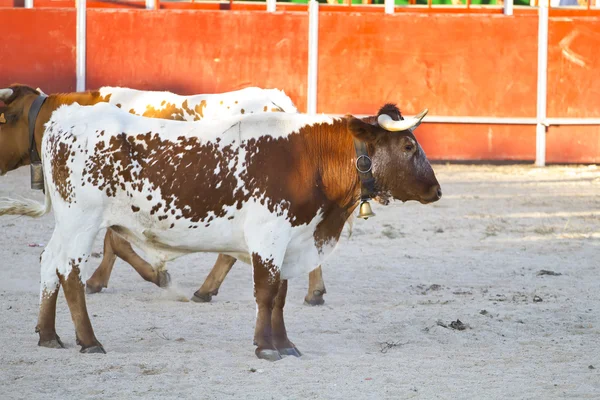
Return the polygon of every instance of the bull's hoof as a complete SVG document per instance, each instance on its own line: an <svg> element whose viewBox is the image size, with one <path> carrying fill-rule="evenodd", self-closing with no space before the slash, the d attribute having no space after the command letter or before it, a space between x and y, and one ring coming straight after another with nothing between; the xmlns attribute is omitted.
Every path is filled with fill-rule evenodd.
<svg viewBox="0 0 600 400"><path fill-rule="evenodd" d="M292 356L299 357L302 355L300 351L296 348L294 347L290 347L292 348L279 348L278 350L280 355L283 356Z"/></svg>
<svg viewBox="0 0 600 400"><path fill-rule="evenodd" d="M169 272L165 270L162 270L158 272L158 286L162 288L165 288L170 286L171 282L171 278Z"/></svg>
<svg viewBox="0 0 600 400"><path fill-rule="evenodd" d="M86 282L86 293L89 294L93 294L98 293L102 291L103 287L102 285L95 285L91 284L88 282Z"/></svg>
<svg viewBox="0 0 600 400"><path fill-rule="evenodd" d="M55 335L55 338L47 340L44 340L40 339L38 343L38 346L42 347L53 348L58 349L65 348L64 344L63 344L58 335Z"/></svg>
<svg viewBox="0 0 600 400"><path fill-rule="evenodd" d="M256 356L260 359L268 360L269 361L277 361L283 358L281 356L279 352L279 351L271 349L263 349L257 348L255 352Z"/></svg>
<svg viewBox="0 0 600 400"><path fill-rule="evenodd" d="M318 290L314 290L316 291L313 291L312 295L307 295L305 298L305 304L313 306L319 305L323 305L325 301L324 300L323 296L325 292Z"/></svg>
<svg viewBox="0 0 600 400"><path fill-rule="evenodd" d="M198 290L197 293L196 291L191 299L191 300L198 303L206 303L211 301L212 299L212 295L209 293L200 293Z"/></svg>
<svg viewBox="0 0 600 400"><path fill-rule="evenodd" d="M103 348L102 345L98 344L99 345L95 345L87 347L82 347L80 351L81 353L92 354L97 353L102 354L106 354L106 352Z"/></svg>

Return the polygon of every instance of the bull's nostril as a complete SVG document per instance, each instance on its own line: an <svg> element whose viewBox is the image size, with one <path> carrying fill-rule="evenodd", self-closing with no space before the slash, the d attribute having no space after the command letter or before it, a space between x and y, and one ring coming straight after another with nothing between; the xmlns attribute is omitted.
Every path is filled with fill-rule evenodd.
<svg viewBox="0 0 600 400"><path fill-rule="evenodd" d="M441 188L438 187L437 192L438 199L439 198L443 197L442 196L442 192Z"/></svg>

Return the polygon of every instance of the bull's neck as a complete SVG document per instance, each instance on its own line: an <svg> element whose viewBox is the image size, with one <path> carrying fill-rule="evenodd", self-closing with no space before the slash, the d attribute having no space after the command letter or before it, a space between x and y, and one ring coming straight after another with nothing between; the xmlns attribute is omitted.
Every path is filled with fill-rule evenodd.
<svg viewBox="0 0 600 400"><path fill-rule="evenodd" d="M89 92L69 93L49 95L39 111L35 126L34 134L36 146L39 154L41 154L41 147L44 130L44 126L49 120L53 112L59 107L63 105L69 105L75 103L82 105L93 105L102 102L107 102L109 98L101 96L99 92L95 91ZM32 97L30 107L36 97Z"/></svg>
<svg viewBox="0 0 600 400"><path fill-rule="evenodd" d="M317 140L311 141L315 147L313 154L318 154L319 171L322 184L322 190L326 198L337 206L340 210L344 210L349 216L357 205L360 198L360 181L355 166L356 154L353 137L348 131L346 117L336 121L327 129L318 129L317 134Z"/></svg>

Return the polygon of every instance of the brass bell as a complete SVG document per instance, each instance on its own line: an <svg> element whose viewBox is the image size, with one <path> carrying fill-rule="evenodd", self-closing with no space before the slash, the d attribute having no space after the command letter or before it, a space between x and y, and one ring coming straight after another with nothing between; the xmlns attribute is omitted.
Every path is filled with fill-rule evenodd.
<svg viewBox="0 0 600 400"><path fill-rule="evenodd" d="M38 190L44 190L44 178L42 166L41 162L34 162L30 164L31 182L31 189Z"/></svg>
<svg viewBox="0 0 600 400"><path fill-rule="evenodd" d="M372 211L371 207L368 201L363 201L360 205L358 217L366 220L371 217L374 217L375 215Z"/></svg>

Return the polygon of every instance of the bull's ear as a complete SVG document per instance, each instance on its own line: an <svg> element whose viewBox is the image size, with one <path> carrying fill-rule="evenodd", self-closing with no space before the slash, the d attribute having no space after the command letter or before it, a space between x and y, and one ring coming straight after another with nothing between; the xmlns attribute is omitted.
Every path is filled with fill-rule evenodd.
<svg viewBox="0 0 600 400"><path fill-rule="evenodd" d="M350 117L348 120L348 129L355 138L363 142L368 143L374 143L378 141L382 133L382 129L376 125L372 125L354 117Z"/></svg>

